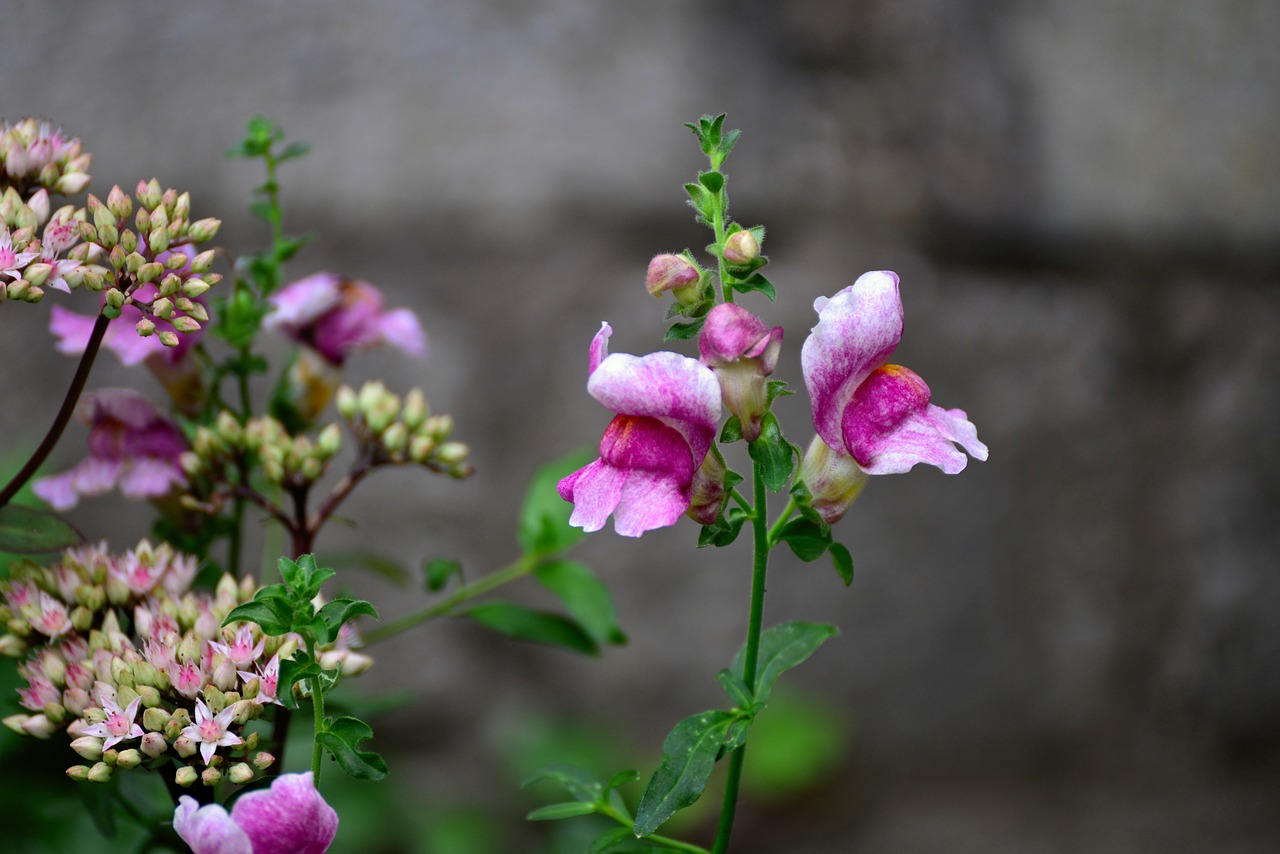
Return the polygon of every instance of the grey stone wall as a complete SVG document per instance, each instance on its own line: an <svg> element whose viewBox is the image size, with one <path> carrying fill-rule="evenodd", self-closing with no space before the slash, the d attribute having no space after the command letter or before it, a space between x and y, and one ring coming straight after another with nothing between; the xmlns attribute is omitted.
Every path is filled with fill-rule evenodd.
<svg viewBox="0 0 1280 854"><path fill-rule="evenodd" d="M1274 806L1280 766L1279 444L1275 440L1280 362L1280 6L1268 2L826 3L366 2L16 3L8 14L4 117L43 113L86 140L98 189L151 177L192 190L195 210L227 219L223 242L234 255L255 249L262 235L242 212L256 173L222 156L252 113L271 115L315 151L284 173L288 230L322 235L291 268L360 274L421 314L434 354L425 365L375 353L355 363L355 374L423 386L473 447L479 474L462 485L391 473L347 505L358 529L333 528L321 549L373 544L405 560L451 553L477 573L511 559L511 527L528 477L540 462L597 440L607 416L584 392L586 345L602 318L614 323L616 352L659 348L660 308L641 288L650 255L704 243L679 189L701 163L682 121L722 110L745 134L729 165L735 215L766 224L778 305L749 304L788 332L779 375L799 385L798 354L816 296L833 293L869 268L901 273L908 328L897 358L929 380L936 402L967 409L992 455L954 479L930 471L875 481L840 528L859 570L847 592L829 571L780 555L772 571L768 619L831 619L845 633L793 675L795 690L831 705L847 723L848 749L827 788L781 804L756 800L743 813L740 851L1275 851L1280 838ZM411 688L415 704L378 723L380 746L396 755L417 805L483 800L513 819L525 811L499 755L515 720L582 717L649 764L674 720L720 701L714 679L743 634L748 584L744 550L693 553L691 525L629 541L600 533L582 551L612 586L632 644L595 662L491 639L466 625L434 625L384 647L371 686ZM57 356L39 360L45 307L3 305L4 436L33 442L71 365ZM75 512L83 527L127 545L147 524L105 499ZM411 609L412 596L361 580L389 616ZM789 399L783 415L791 435L807 440L805 402ZM140 381L104 362L94 384Z"/></svg>

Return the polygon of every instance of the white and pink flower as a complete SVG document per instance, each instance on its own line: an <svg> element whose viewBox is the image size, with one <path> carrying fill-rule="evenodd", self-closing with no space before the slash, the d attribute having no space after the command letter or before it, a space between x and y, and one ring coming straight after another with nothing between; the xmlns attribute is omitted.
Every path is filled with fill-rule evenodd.
<svg viewBox="0 0 1280 854"><path fill-rule="evenodd" d="M387 344L415 357L426 354L426 339L416 315L407 308L384 311L381 292L368 282L343 278L332 273L322 272L301 279L282 288L269 298L274 309L263 320L264 328L278 328L294 340L310 347L334 365L341 365L352 352Z"/></svg>
<svg viewBox="0 0 1280 854"><path fill-rule="evenodd" d="M243 743L243 738L230 731L235 713L235 706L228 706L215 716L202 699L197 699L195 711L196 715L195 722L182 730L182 735L199 745L202 760L207 764L219 746L235 746Z"/></svg>
<svg viewBox="0 0 1280 854"><path fill-rule="evenodd" d="M108 750L121 741L143 737L144 731L136 722L141 699L135 697L123 711L113 697L104 696L99 698L106 717L104 721L87 726L82 730L82 734L105 739L103 743L103 749Z"/></svg>
<svg viewBox="0 0 1280 854"><path fill-rule="evenodd" d="M820 318L802 347L802 367L817 433L832 455L812 444L801 471L815 499L814 505L829 523L840 519L857 493L854 483L860 476L903 473L919 463L934 465L950 475L965 469L967 458L956 443L976 459L985 460L989 453L963 409L944 409L930 403L930 389L915 372L887 362L900 340L904 326L898 276L887 270L865 273L855 283L830 298L820 297L813 304Z"/></svg>
<svg viewBox="0 0 1280 854"><path fill-rule="evenodd" d="M569 523L590 532L601 529L610 515L614 515L615 530L623 536L639 536L646 531L675 524L689 508L693 480L711 446L721 413L721 390L714 373L700 362L669 351L640 356L606 353L611 327L605 322L590 344L588 393L617 414L607 428L600 446L601 458L558 482L559 495L575 505Z"/></svg>

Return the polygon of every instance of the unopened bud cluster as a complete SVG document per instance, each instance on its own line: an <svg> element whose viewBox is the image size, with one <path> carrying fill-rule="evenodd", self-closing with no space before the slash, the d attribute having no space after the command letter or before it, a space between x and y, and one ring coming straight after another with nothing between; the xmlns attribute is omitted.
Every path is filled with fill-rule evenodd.
<svg viewBox="0 0 1280 854"><path fill-rule="evenodd" d="M421 390L413 389L402 398L388 390L380 381L366 382L358 391L344 385L336 392L335 405L340 415L349 425L361 448L368 453L373 464L392 464L415 463L459 479L470 476L474 470L468 461L469 449L467 445L450 439L453 427L453 417L447 414L433 415Z"/></svg>
<svg viewBox="0 0 1280 854"><path fill-rule="evenodd" d="M15 566L12 579L0 583L0 613L7 631L0 638L0 653L26 659L18 668L27 685L17 690L24 712L7 716L2 722L16 732L44 739L64 731L74 751L87 762L67 770L72 779L106 783L117 769L174 770L180 785L214 784L224 776L246 784L275 760L244 727L275 702L279 663L298 647L297 636L266 638L252 623L221 627L231 609L253 597L255 583L224 576L213 593L193 593L188 588L197 568L195 558L145 543L119 556L108 553L105 544L67 550L58 564L46 568L26 561Z"/></svg>
<svg viewBox="0 0 1280 854"><path fill-rule="evenodd" d="M61 129L53 130L49 123L35 118L26 118L14 124L0 123L0 162L2 166L3 184L16 189L25 197L32 191L39 189L64 195L74 195L83 191L90 181L88 170L92 155L83 151L80 139L64 137Z"/></svg>
<svg viewBox="0 0 1280 854"><path fill-rule="evenodd" d="M86 274L82 282L93 291L106 289L104 313L116 318L127 303L137 306L146 315L137 324L137 333L145 338L155 334L164 346L177 346L180 334L195 333L209 317L200 297L223 277L210 271L216 251L195 252L196 245L214 238L221 223L213 218L190 220L190 194L163 188L155 179L137 184L135 200L115 185L104 202L91 194L88 198L88 216L79 224L80 236L106 259L105 274Z"/></svg>
<svg viewBox="0 0 1280 854"><path fill-rule="evenodd" d="M216 485L228 466L238 467L251 456L257 458L267 479L274 484L292 487L308 487L323 476L329 462L341 448L341 431L337 424L329 424L314 440L306 435L291 435L276 418L268 416L253 418L243 425L229 412L223 410L211 426L202 426L197 429L190 452L183 454L180 461L184 470L192 480L207 478Z"/></svg>

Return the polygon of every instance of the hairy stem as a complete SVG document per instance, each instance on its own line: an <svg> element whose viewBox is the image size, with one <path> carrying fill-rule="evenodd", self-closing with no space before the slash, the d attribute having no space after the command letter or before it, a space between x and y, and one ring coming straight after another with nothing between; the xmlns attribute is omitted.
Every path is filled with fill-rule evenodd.
<svg viewBox="0 0 1280 854"><path fill-rule="evenodd" d="M0 492L0 507L4 507L30 479L44 462L59 440L74 411L84 387L110 321L106 315L100 313L96 321L83 354L55 419L38 447L22 468Z"/></svg>

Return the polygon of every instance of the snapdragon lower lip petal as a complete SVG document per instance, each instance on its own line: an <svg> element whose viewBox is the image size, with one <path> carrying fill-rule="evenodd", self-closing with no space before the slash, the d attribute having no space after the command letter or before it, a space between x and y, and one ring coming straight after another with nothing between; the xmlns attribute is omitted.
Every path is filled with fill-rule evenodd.
<svg viewBox="0 0 1280 854"><path fill-rule="evenodd" d="M315 789L311 771L299 774L285 774L277 778L268 789L246 793L236 801L231 814L234 821L243 828L252 841L254 854L324 854L336 834L339 817Z"/></svg>
<svg viewBox="0 0 1280 854"><path fill-rule="evenodd" d="M190 796L182 795L173 817L173 829L192 850L194 854L254 854L254 846L245 830L238 825L221 805L211 804L202 807Z"/></svg>

